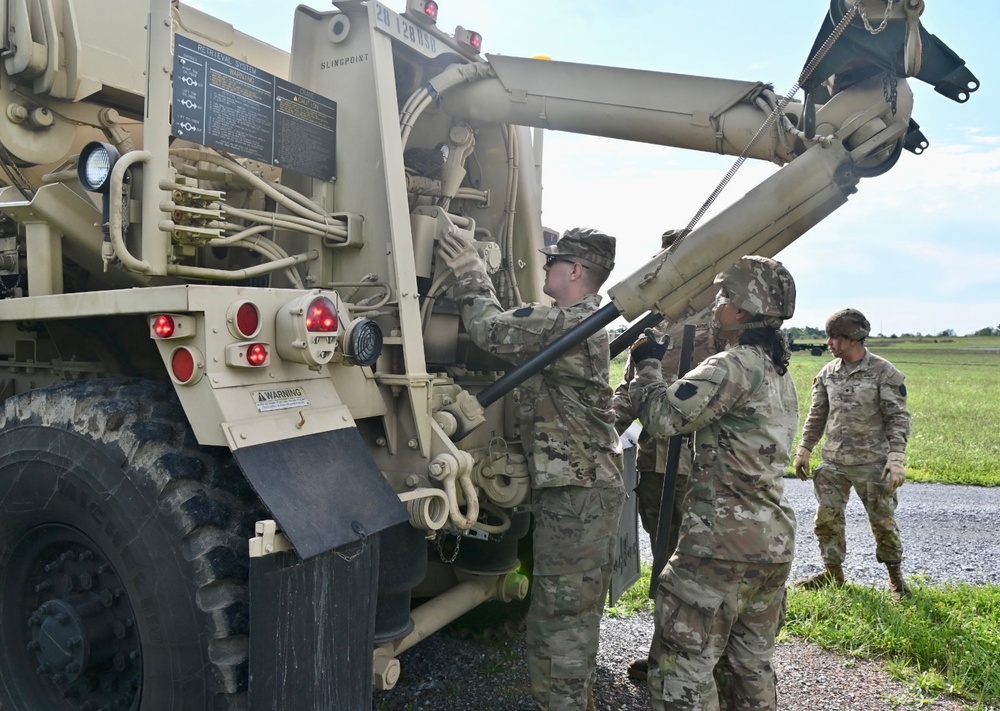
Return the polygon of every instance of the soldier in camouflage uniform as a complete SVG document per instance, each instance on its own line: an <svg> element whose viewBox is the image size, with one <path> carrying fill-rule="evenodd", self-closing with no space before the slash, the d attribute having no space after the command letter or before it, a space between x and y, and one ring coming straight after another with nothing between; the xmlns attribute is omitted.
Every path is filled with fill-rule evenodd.
<svg viewBox="0 0 1000 711"><path fill-rule="evenodd" d="M614 427L608 334L603 329L525 382L520 389L520 430L532 479L534 569L530 608L526 619L528 668L532 694L538 709L577 711L592 707L600 622L611 579L613 555L624 498L621 442ZM477 346L512 363L523 362L598 310L601 297L597 293L614 266L615 239L592 229L575 228L566 232L556 245L541 250L546 256L544 292L555 300L552 306L531 305L504 312L481 260L470 244L455 236L443 236L437 254L457 276L452 292L469 335Z"/></svg>
<svg viewBox="0 0 1000 711"><path fill-rule="evenodd" d="M638 483L635 492L641 525L654 547L665 477L669 439L655 439L644 428L637 439L636 469L638 474ZM708 329L713 307L709 306L683 323L671 324L665 320L652 329L657 339L666 338L671 345L660 362L664 380L668 384L677 379L680 360L680 347L685 324L697 327L691 363L697 364L715 352L713 341ZM668 557L676 546L682 515L682 507L692 463L691 436L684 436L678 465L666 552ZM637 417L628 394L628 388L635 375L635 362L630 358L622 381L615 390L614 407L618 432L624 432ZM629 678L645 682L651 661L647 656L632 660L628 668ZM661 238L662 249L668 249L681 237L687 234L688 230L672 229L664 232Z"/></svg>
<svg viewBox="0 0 1000 711"><path fill-rule="evenodd" d="M901 571L903 549L895 515L898 488L905 480L904 456L910 430L910 419L904 375L888 361L868 351L864 344L871 326L862 313L854 309L844 309L831 315L826 324L827 342L834 359L822 368L813 381L811 406L803 428L802 440L794 462L796 474L803 480L808 479L811 452L825 433L826 439L822 452L823 461L814 473L814 489L818 504L814 527L826 569L815 576L795 581L807 589L844 583L843 563L846 557L845 514L851 488L855 490L865 506L876 544L876 559L887 566L891 593L898 599L911 596L911 591Z"/></svg>
<svg viewBox="0 0 1000 711"><path fill-rule="evenodd" d="M782 491L798 420L798 405L793 381L787 370L791 352L779 327L794 312L795 288L790 274L778 261L749 255L715 278L720 287L712 320L718 343L727 347L669 386L664 382L660 363L665 347L653 338L639 339L630 354L639 369L629 391L642 423L655 437L694 432L694 458L677 548L658 579L654 618L653 655L659 662L649 670L648 684L655 709L682 710L730 708L776 709L772 656L794 550L795 516ZM712 672L720 661L732 675L723 700Z"/></svg>

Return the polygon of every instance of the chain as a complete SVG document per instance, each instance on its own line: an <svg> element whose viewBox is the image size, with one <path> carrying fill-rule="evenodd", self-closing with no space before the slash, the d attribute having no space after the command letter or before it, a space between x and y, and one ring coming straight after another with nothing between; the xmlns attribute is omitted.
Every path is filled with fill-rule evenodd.
<svg viewBox="0 0 1000 711"><path fill-rule="evenodd" d="M446 558L443 551L443 542L444 536L439 534L437 538L437 551L442 562L449 565L455 561L459 553L462 536L456 536L455 548L451 556Z"/></svg>
<svg viewBox="0 0 1000 711"><path fill-rule="evenodd" d="M724 177L689 222L678 243L683 240L684 236L693 229L736 174L755 146L769 131L772 126L798 91L803 83L808 80L819 64L852 21L860 6L860 2L851 6L816 53L803 69L797 81L784 97L780 99L772 112L758 130ZM889 0L889 8L895 0Z"/></svg>
<svg viewBox="0 0 1000 711"><path fill-rule="evenodd" d="M367 533L362 524L355 521L351 525L353 531L358 535L359 545L357 551L352 554L348 555L335 551L337 556L347 562L351 562L355 559L365 550L368 536Z"/></svg>
<svg viewBox="0 0 1000 711"><path fill-rule="evenodd" d="M890 105L891 109L892 115L896 115L897 110L898 86L895 63L895 59L893 58L890 65L890 69L883 78L883 93L885 101Z"/></svg>
<svg viewBox="0 0 1000 711"><path fill-rule="evenodd" d="M864 0L856 0L856 6L862 18L865 28L873 35L879 34L887 27L888 19L894 4L895 0L887 0L884 14L880 25L876 28L872 27L867 16L864 4Z"/></svg>

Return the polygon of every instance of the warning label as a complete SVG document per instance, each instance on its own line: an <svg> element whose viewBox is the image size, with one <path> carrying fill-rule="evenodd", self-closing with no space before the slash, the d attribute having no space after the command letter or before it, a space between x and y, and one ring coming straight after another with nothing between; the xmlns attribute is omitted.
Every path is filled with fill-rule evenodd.
<svg viewBox="0 0 1000 711"><path fill-rule="evenodd" d="M265 412L283 409L309 406L309 401L303 388L299 387L252 391L254 403L259 412Z"/></svg>

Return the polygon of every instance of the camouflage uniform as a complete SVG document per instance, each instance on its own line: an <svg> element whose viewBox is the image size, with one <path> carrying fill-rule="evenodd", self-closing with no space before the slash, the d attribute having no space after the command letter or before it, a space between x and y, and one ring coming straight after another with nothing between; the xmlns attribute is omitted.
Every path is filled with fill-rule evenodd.
<svg viewBox="0 0 1000 711"><path fill-rule="evenodd" d="M881 476L890 452L905 452L910 430L904 375L888 361L866 350L864 357L857 364L850 364L837 357L823 367L813 381L811 406L803 428L802 445L811 451L825 432L826 440L822 450L823 463L814 471L814 489L818 504L815 522L815 530L824 562L829 566L841 566L846 556L845 513L851 487L857 492L866 509L876 543L876 556L880 563L900 563L903 559L903 550L895 515L898 495Z"/></svg>
<svg viewBox="0 0 1000 711"><path fill-rule="evenodd" d="M534 566L530 609L527 616L527 657L533 697L538 708L580 711L587 706L588 690L595 678L600 621L611 578L613 554L624 497L621 443L614 426L609 380L610 360L608 335L603 329L520 386L520 430L532 477L534 513ZM453 293L470 336L477 346L514 364L527 359L599 309L600 295L589 295L567 307L533 305L504 312L496 297L494 287L485 271L472 270L458 277Z"/></svg>
<svg viewBox="0 0 1000 711"><path fill-rule="evenodd" d="M775 637L784 607L785 587L794 552L795 515L783 495L783 479L790 462L790 450L798 425L797 395L790 374L780 374L767 351L761 346L737 345L707 359L672 385L664 384L659 363L649 359L640 362L629 393L641 421L655 438L694 432L694 459L676 551L657 581L652 655L659 663L649 671L648 681L654 709L719 709L720 698L713 671L720 660L728 672L727 706L755 709L777 708L772 660ZM764 307L752 312L769 317L767 326L787 318L794 306L794 285L790 283L780 312ZM761 285L751 282L741 303L758 298Z"/></svg>
<svg viewBox="0 0 1000 711"><path fill-rule="evenodd" d="M657 527L670 440L653 438L645 428L638 437L636 465L639 479L635 490L641 524L653 545ZM684 437L678 467L673 509L666 551L670 553L675 548L682 514L681 507L686 490L692 462L691 437ZM671 325L662 323L653 330L657 337L669 335L671 346L661 361L663 377L668 384L677 380L684 324ZM629 361L623 379L615 391L613 404L618 432L623 432L638 417L628 395L628 388L635 375L635 364ZM699 327L695 336L691 364L697 364L716 351L706 326L712 314L710 308L699 313L687 323Z"/></svg>
<svg viewBox="0 0 1000 711"><path fill-rule="evenodd" d="M782 478L789 465L789 452L798 424L797 397L789 374L779 376L766 353L754 346L737 346L710 358L668 388L652 361L641 363L630 393L639 410L640 420L659 438L682 432L695 432L695 457L677 549L659 579L653 647L660 666L650 670L649 681L655 707L677 709L712 708L719 700L712 673L717 661L725 655L745 688L741 696L774 700L771 660L773 641L794 550L795 514L784 499Z"/></svg>
<svg viewBox="0 0 1000 711"><path fill-rule="evenodd" d="M636 470L638 474L638 483L636 488L637 506L641 524L653 546L657 528L669 449L669 440L651 438L647 430L641 430L637 443ZM712 307L708 306L683 323L673 324L663 321L652 329L658 339L665 335L670 339L671 347L661 360L664 381L671 384L678 376L684 329L685 325L693 325L698 329L695 336L691 360L692 367L716 351L707 327L712 315ZM667 547L668 555L675 548L682 514L680 509L685 494L693 456L690 437L684 437L678 467ZM623 379L615 391L613 405L616 417L616 429L623 433L637 417L628 394L628 388L635 375L635 364L629 359ZM668 229L661 235L661 246L665 251L690 232L686 229Z"/></svg>

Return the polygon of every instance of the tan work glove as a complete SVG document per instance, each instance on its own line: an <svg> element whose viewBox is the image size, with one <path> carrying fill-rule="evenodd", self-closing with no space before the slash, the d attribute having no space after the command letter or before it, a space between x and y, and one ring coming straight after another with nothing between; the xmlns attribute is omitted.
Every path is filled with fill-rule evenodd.
<svg viewBox="0 0 1000 711"><path fill-rule="evenodd" d="M801 445L798 448L793 464L794 472L799 479L804 481L808 479L811 473L810 466L810 462L811 450Z"/></svg>
<svg viewBox="0 0 1000 711"><path fill-rule="evenodd" d="M437 252L440 258L456 277L470 271L485 271L482 261L474 246L470 242L455 235L446 234L439 240Z"/></svg>
<svg viewBox="0 0 1000 711"><path fill-rule="evenodd" d="M903 462L905 455L901 452L890 452L885 466L882 473L882 480L888 483L891 490L896 490L906 481L906 473Z"/></svg>

